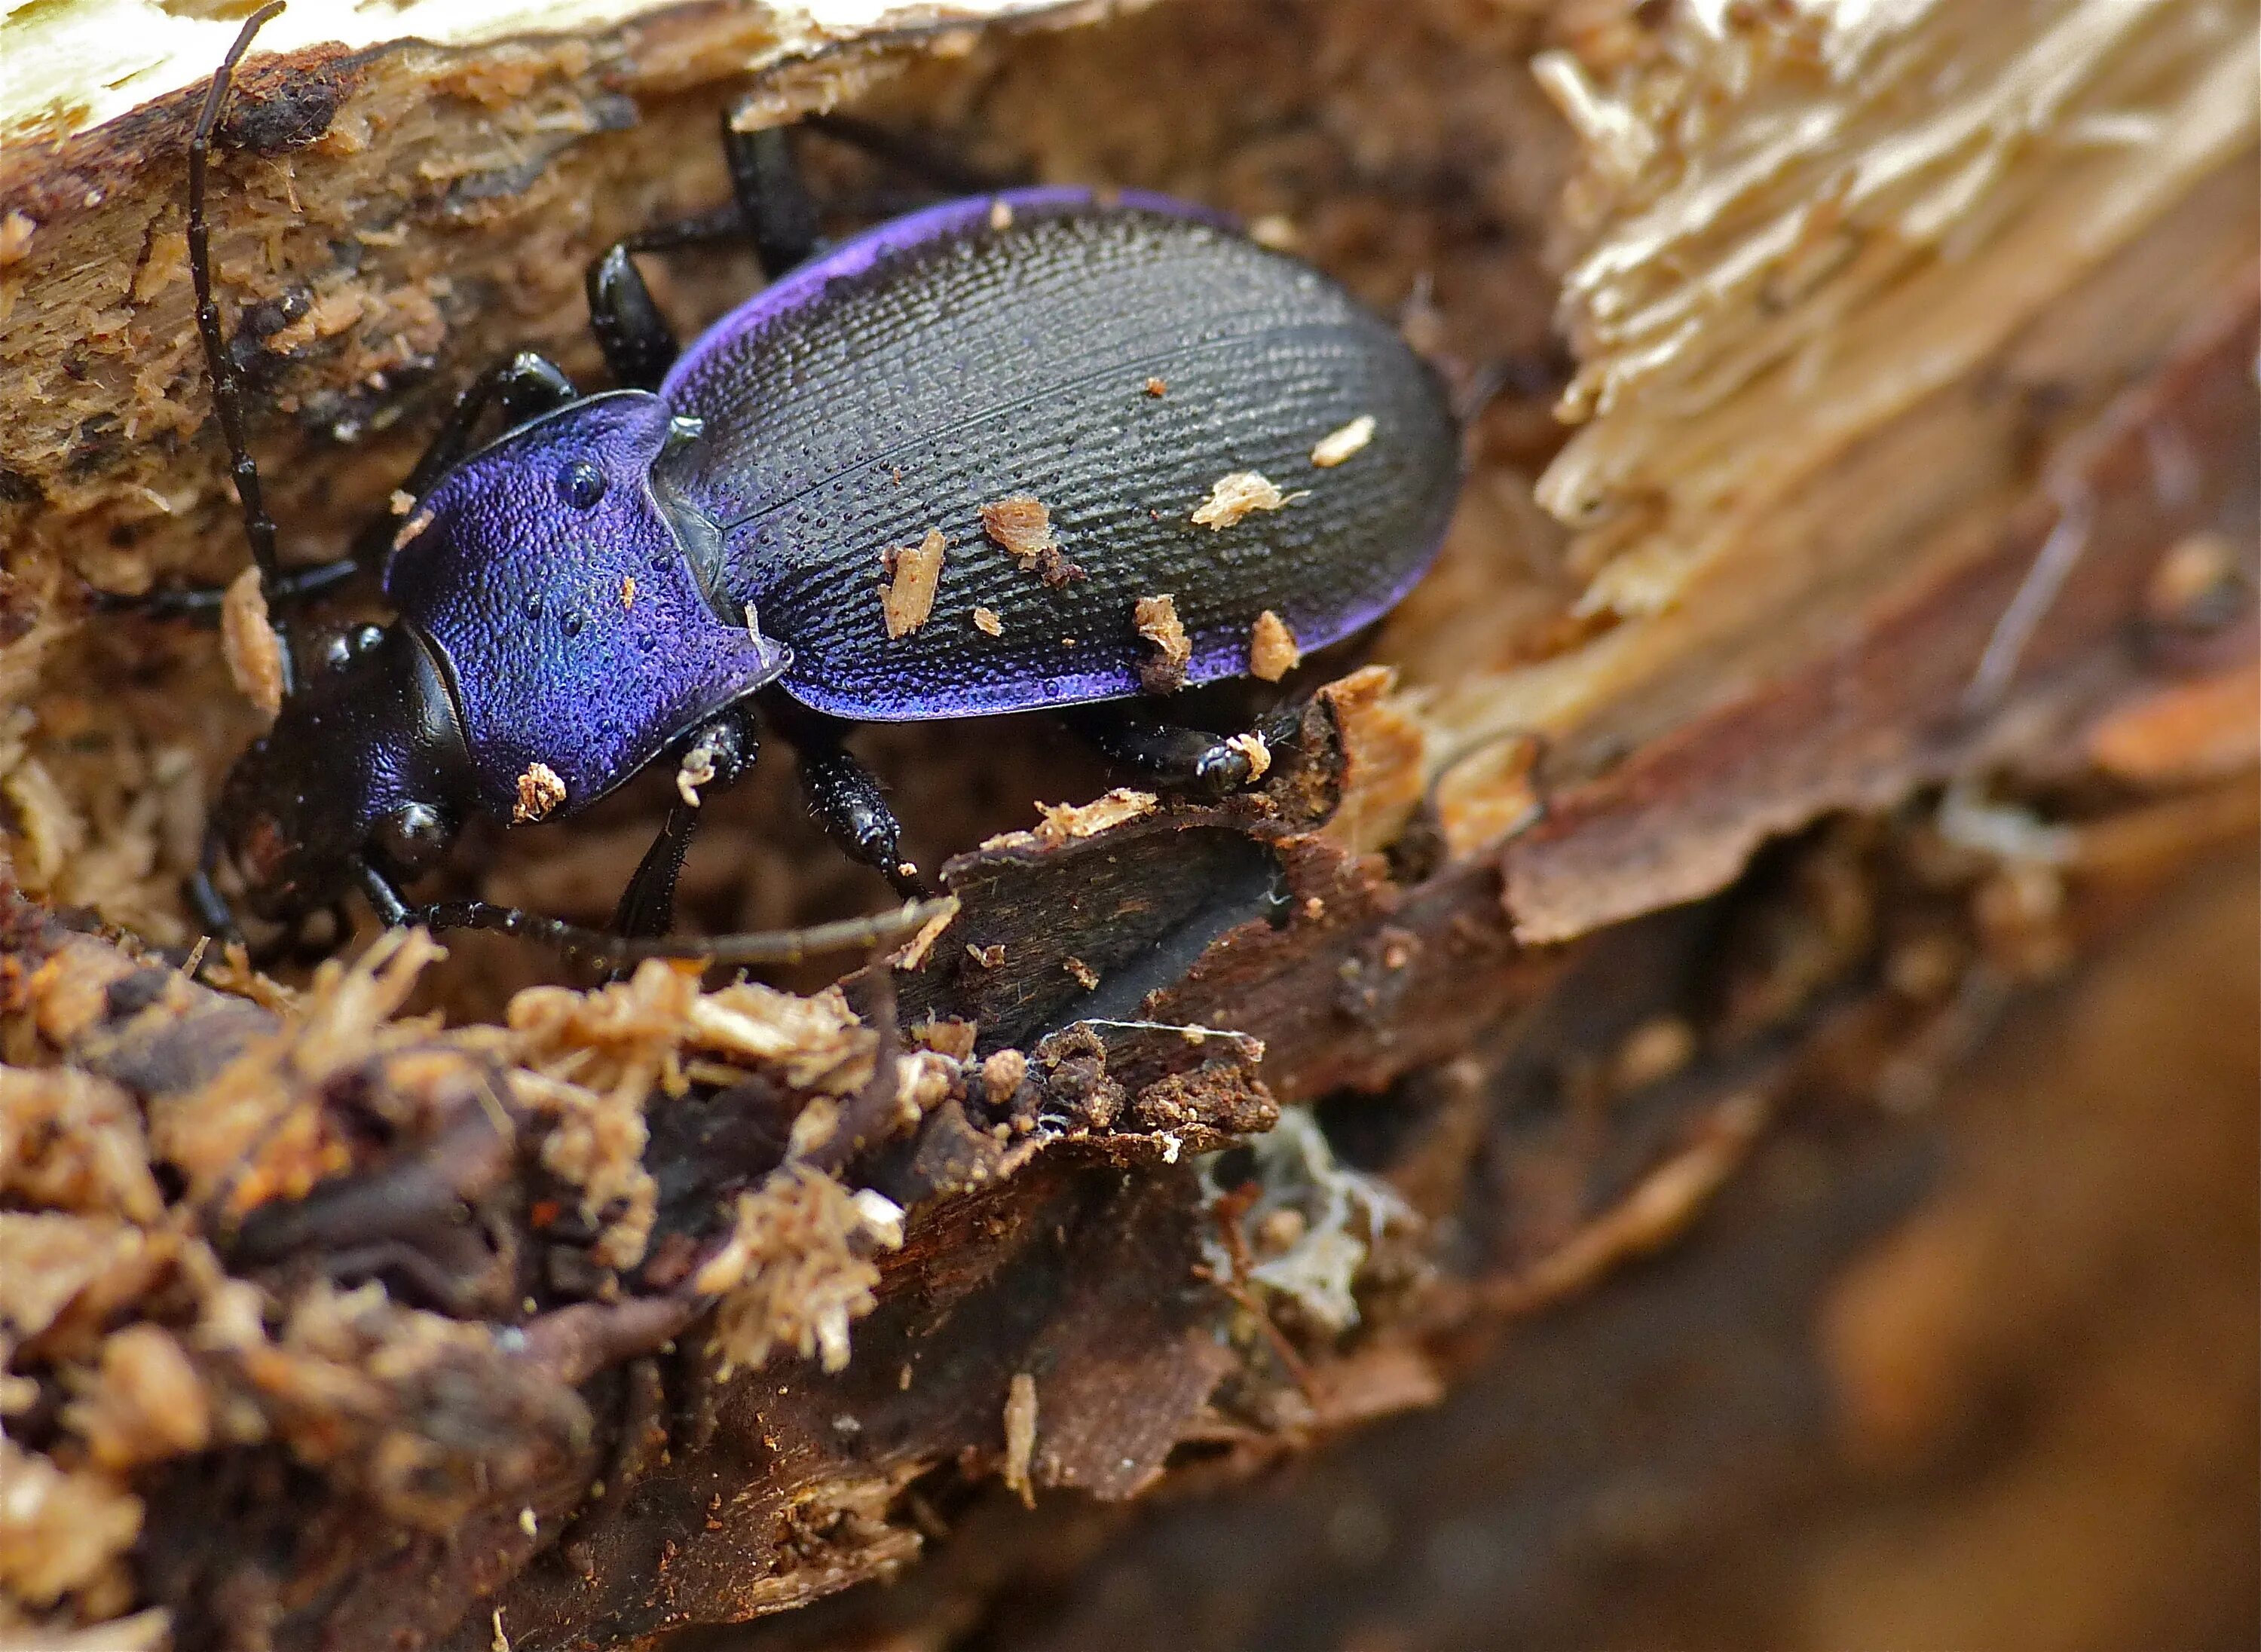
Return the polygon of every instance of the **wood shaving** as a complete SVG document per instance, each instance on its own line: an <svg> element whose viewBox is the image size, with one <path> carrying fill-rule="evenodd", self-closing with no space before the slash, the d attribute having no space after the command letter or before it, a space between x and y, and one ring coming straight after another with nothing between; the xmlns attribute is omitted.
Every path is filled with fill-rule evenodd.
<svg viewBox="0 0 2261 1652"><path fill-rule="evenodd" d="M30 1453L0 1435L0 1483L8 1492L0 1501L0 1586L11 1597L46 1607L70 1595L99 1593L114 1578L121 1584L124 1559L140 1531L143 1515L141 1501L105 1476L90 1470L63 1469L45 1455ZM125 1584L124 1599L131 1599L131 1584Z"/></svg>
<svg viewBox="0 0 2261 1652"><path fill-rule="evenodd" d="M1267 608L1258 617L1252 627L1250 653L1250 673L1263 681L1278 682L1301 662L1301 650L1291 630L1274 611Z"/></svg>
<svg viewBox="0 0 2261 1652"><path fill-rule="evenodd" d="M889 640L897 640L922 628L931 614L944 566L946 541L938 528L930 528L918 546L889 548L882 556L888 578L881 591L882 618Z"/></svg>
<svg viewBox="0 0 2261 1652"><path fill-rule="evenodd" d="M915 971L924 963L936 942L955 920L958 915L956 909L946 909L930 920L908 944L891 959L893 967L903 971Z"/></svg>
<svg viewBox="0 0 2261 1652"><path fill-rule="evenodd" d="M987 215L988 226L993 232L1001 233L1010 228L1014 220L1013 208L1008 201L1000 198L991 202Z"/></svg>
<svg viewBox="0 0 2261 1652"><path fill-rule="evenodd" d="M74 1067L23 1068L0 1066L0 1199L58 1212L116 1216L145 1226L161 1219L166 1203L149 1163L149 1149L140 1109L131 1095L110 1081Z"/></svg>
<svg viewBox="0 0 2261 1652"><path fill-rule="evenodd" d="M874 1307L879 1273L868 1253L901 1246L901 1210L870 1190L857 1194L805 1166L787 1164L755 1190L741 1195L730 1238L693 1277L694 1289L723 1297L716 1311L714 1340L724 1378L738 1368L758 1368L779 1347L816 1359L827 1373L845 1369L850 1355L849 1325Z"/></svg>
<svg viewBox="0 0 2261 1652"><path fill-rule="evenodd" d="M926 1049L961 1060L972 1056L978 1031L978 1024L957 1018L921 1022L910 1029L909 1036L913 1042Z"/></svg>
<svg viewBox="0 0 2261 1652"><path fill-rule="evenodd" d="M1001 618L993 610L985 607L977 607L972 613L972 622L978 630L993 638L1001 636L1004 628Z"/></svg>
<svg viewBox="0 0 2261 1652"><path fill-rule="evenodd" d="M1376 429L1376 421L1373 414L1361 415L1321 439L1310 452L1311 463L1321 468L1331 468L1341 464L1369 445Z"/></svg>
<svg viewBox="0 0 2261 1652"><path fill-rule="evenodd" d="M1159 695L1171 693L1184 686L1192 647L1175 609L1173 594L1165 594L1138 598L1134 607L1134 628L1154 650L1140 665L1140 685L1145 693Z"/></svg>
<svg viewBox="0 0 2261 1652"><path fill-rule="evenodd" d="M994 1106L1002 1106L1010 1102L1025 1079L1029 1065L1026 1054L1016 1049L1007 1048L994 1052L985 1059L981 1066L981 1080L986 1098Z"/></svg>
<svg viewBox="0 0 2261 1652"><path fill-rule="evenodd" d="M391 542L391 548L396 553L403 549L430 526L434 519L433 512L427 508L418 512L403 523Z"/></svg>
<svg viewBox="0 0 2261 1652"><path fill-rule="evenodd" d="M1253 732L1243 732L1230 736L1224 743L1245 756L1250 765L1249 779L1253 781L1262 778L1272 767L1272 758L1267 745L1261 736Z"/></svg>
<svg viewBox="0 0 2261 1652"><path fill-rule="evenodd" d="M701 808L700 789L715 779L718 772L715 751L711 738L702 738L686 751L679 763L675 779L678 794L688 808Z"/></svg>
<svg viewBox="0 0 2261 1652"><path fill-rule="evenodd" d="M985 969L993 969L1001 966L1006 959L1006 948L1001 942L980 947L969 943L965 948L966 953L976 965Z"/></svg>
<svg viewBox="0 0 2261 1652"><path fill-rule="evenodd" d="M27 253L37 228L36 221L19 210L11 210L0 218L0 269L21 262Z"/></svg>
<svg viewBox="0 0 2261 1652"><path fill-rule="evenodd" d="M104 1340L96 1376L64 1410L64 1424L83 1440L96 1465L122 1471L204 1450L213 1437L214 1412L211 1396L179 1341L162 1326L143 1323L125 1327Z"/></svg>
<svg viewBox="0 0 2261 1652"><path fill-rule="evenodd" d="M270 722L281 709L284 681L284 645L270 620L258 567L246 567L228 585L221 607L221 640L223 655L232 682Z"/></svg>
<svg viewBox="0 0 2261 1652"><path fill-rule="evenodd" d="M623 576L621 589L621 602L624 610L632 610L637 593L637 585L633 576Z"/></svg>
<svg viewBox="0 0 2261 1652"><path fill-rule="evenodd" d="M1016 1373L1010 1380L1003 1413L1005 1454L1001 1476L1006 1486L1018 1495L1025 1506L1033 1508L1035 1501L1030 1475L1037 1424L1037 1398L1033 1375L1026 1371Z"/></svg>
<svg viewBox="0 0 2261 1652"><path fill-rule="evenodd" d="M1145 380L1142 387L1145 394L1152 398L1159 399L1166 394L1167 385L1165 380L1158 377L1150 377Z"/></svg>
<svg viewBox="0 0 2261 1652"><path fill-rule="evenodd" d="M1021 571L1036 574L1045 585L1054 588L1085 577L1083 571L1066 557L1052 530L1049 508L1034 496L1018 495L981 505L980 514L986 535L1014 557Z"/></svg>
<svg viewBox="0 0 2261 1652"><path fill-rule="evenodd" d="M513 823L527 823L542 821L566 800L567 787L560 776L546 764L536 760L517 777L513 817Z"/></svg>
<svg viewBox="0 0 2261 1652"><path fill-rule="evenodd" d="M1308 496L1303 492L1285 495L1275 484L1257 471L1239 471L1226 474L1214 482L1207 499L1190 514L1192 522L1217 532L1232 526L1256 511L1275 511Z"/></svg>
<svg viewBox="0 0 2261 1652"><path fill-rule="evenodd" d="M1070 955L1063 960L1063 969L1087 991L1097 989L1102 978L1098 973L1079 958Z"/></svg>

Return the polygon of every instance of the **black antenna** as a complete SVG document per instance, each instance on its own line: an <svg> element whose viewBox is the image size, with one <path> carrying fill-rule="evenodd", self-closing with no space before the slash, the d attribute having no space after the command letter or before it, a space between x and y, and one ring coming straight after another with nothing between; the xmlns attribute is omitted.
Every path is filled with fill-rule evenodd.
<svg viewBox="0 0 2261 1652"><path fill-rule="evenodd" d="M285 9L282 0L271 0L247 18L212 80L189 144L186 235L191 277L197 301L197 322L207 363L214 406L227 449L247 537L271 613L278 606L282 582L275 524L266 510L255 462L246 445L241 384L212 295L205 205L209 147L236 68L260 28ZM297 689L296 667L287 635L279 651L284 696Z"/></svg>

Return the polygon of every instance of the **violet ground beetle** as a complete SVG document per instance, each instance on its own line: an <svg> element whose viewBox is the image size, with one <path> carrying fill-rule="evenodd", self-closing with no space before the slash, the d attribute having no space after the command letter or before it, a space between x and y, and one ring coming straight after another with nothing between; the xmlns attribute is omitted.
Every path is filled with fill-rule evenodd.
<svg viewBox="0 0 2261 1652"><path fill-rule="evenodd" d="M901 935L939 907L764 937L666 937L702 787L728 784L754 758L753 703L796 748L810 808L840 844L913 897L928 894L875 779L841 743L851 723L1066 709L1107 754L1159 784L1226 790L1252 778L1247 746L1154 714L1179 687L1253 674L1274 681L1296 656L1363 628L1401 599L1432 560L1460 486L1458 426L1439 380L1391 328L1312 268L1241 238L1206 210L1139 192L1023 188L944 203L826 248L783 131L739 133L724 124L734 205L614 244L587 272L592 330L618 389L584 397L547 358L520 351L468 387L370 542L396 621L348 632L319 672L294 679L273 729L237 762L222 787L191 899L216 932L233 923L211 878L224 854L261 916L291 924L360 889L387 923L505 930L613 965L657 954L764 962ZM523 822L570 814L667 758L681 794L621 899L611 935L478 901L412 906L400 887L435 866L474 812ZM251 16L213 78L189 149L188 243L201 334L252 552L274 607L328 576L284 577L245 439L241 388L212 295L205 210L208 149L237 64L276 3ZM634 255L737 237L750 241L771 284L681 351L636 269ZM492 408L510 427L476 449L473 433Z"/></svg>

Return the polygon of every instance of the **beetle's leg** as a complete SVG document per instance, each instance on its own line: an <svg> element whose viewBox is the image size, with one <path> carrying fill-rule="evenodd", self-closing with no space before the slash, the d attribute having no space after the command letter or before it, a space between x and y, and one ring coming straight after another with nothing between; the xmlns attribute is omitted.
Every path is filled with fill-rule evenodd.
<svg viewBox="0 0 2261 1652"><path fill-rule="evenodd" d="M685 748L678 770L678 800L671 805L657 835L630 880L615 910L614 928L623 936L649 937L668 934L673 927L677 887L683 862L701 817L702 788L718 788L733 783L752 765L757 748L749 718L735 708L705 725Z"/></svg>
<svg viewBox="0 0 2261 1652"><path fill-rule="evenodd" d="M1152 783L1206 796L1220 796L1246 785L1253 776L1250 754L1226 736L1172 722L1145 711L1112 703L1086 707L1067 714L1065 720L1109 759L1134 769Z"/></svg>
<svg viewBox="0 0 2261 1652"><path fill-rule="evenodd" d="M533 350L520 350L488 370L459 393L453 407L394 499L412 505L470 449L478 423L491 409L499 408L506 424L516 424L563 406L578 395L570 378L552 361ZM388 511L372 521L357 535L352 553L335 561L278 574L262 581L270 613L278 613L297 603L318 599L368 569L381 566L402 526L404 512ZM97 592L94 605L105 611L129 611L151 617L216 620L224 602L226 587L189 587L156 590L137 597Z"/></svg>
<svg viewBox="0 0 2261 1652"><path fill-rule="evenodd" d="M562 369L540 352L521 348L494 364L459 391L453 406L393 499L394 508L370 523L356 539L353 558L365 566L380 566L415 504L473 447L477 427L490 410L498 410L509 427L556 410L577 399L579 391Z"/></svg>
<svg viewBox="0 0 2261 1652"><path fill-rule="evenodd" d="M613 244L587 267L585 282L592 331L615 382L625 388L657 389L679 351L679 344L635 263L634 255L736 241L745 233L742 212L735 205L709 213L647 229Z"/></svg>
<svg viewBox="0 0 2261 1652"><path fill-rule="evenodd" d="M802 124L946 195L989 194L1011 185L1009 182L969 162L944 144L928 137L900 132L853 116L820 113L808 118Z"/></svg>
<svg viewBox="0 0 2261 1652"><path fill-rule="evenodd" d="M832 837L855 858L879 870L898 893L908 900L933 894L933 887L915 864L903 858L901 847L901 827L872 772L836 741L798 747L799 769L806 801L813 815Z"/></svg>
<svg viewBox="0 0 2261 1652"><path fill-rule="evenodd" d="M879 871L907 900L930 895L934 889L915 865L904 858L901 848L901 827L874 775L843 743L847 725L793 702L781 694L771 694L764 703L779 732L794 746L805 800L813 817L851 858Z"/></svg>
<svg viewBox="0 0 2261 1652"><path fill-rule="evenodd" d="M817 209L782 127L740 133L727 111L722 123L725 154L742 222L765 276L773 281L811 256L822 245Z"/></svg>

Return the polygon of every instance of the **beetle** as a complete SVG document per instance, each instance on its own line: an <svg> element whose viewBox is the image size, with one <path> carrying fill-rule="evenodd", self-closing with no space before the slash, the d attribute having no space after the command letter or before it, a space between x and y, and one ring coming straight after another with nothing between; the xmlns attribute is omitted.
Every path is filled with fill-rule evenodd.
<svg viewBox="0 0 2261 1652"><path fill-rule="evenodd" d="M1403 596L1433 559L1461 480L1458 422L1439 377L1389 326L1315 268L1245 238L1209 210L1137 190L1023 187L948 200L826 247L786 133L724 126L732 206L614 244L587 271L592 328L616 387L585 395L546 357L520 351L471 384L398 494L378 560L393 622L350 631L289 692L272 729L233 765L218 796L194 899L216 929L233 921L211 874L229 861L255 913L290 924L359 888L386 922L505 928L627 958L568 925L477 901L414 907L401 887L436 866L472 815L523 822L572 815L657 762L676 764L679 797L620 904L620 935L661 936L705 787L728 783L754 759L755 707L796 748L810 808L842 844L913 896L929 892L875 780L841 743L850 726L1046 708L1073 712L1107 752L1161 784L1226 790L1251 778L1246 746L1169 719L1178 688L1262 672L1367 626ZM237 63L273 5L251 17L212 81L190 147L188 241L200 334L255 558L275 604L291 595L244 441L241 388L212 293L204 202L210 140ZM733 236L750 241L769 284L681 348L637 272L635 255ZM482 445L473 433L497 410L508 427Z"/></svg>

